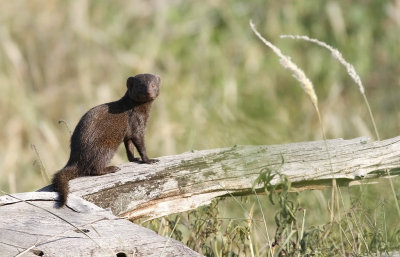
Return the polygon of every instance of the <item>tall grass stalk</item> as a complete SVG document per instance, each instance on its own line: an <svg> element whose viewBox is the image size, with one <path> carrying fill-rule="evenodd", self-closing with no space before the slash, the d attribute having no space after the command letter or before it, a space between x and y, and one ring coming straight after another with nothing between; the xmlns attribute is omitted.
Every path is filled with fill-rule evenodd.
<svg viewBox="0 0 400 257"><path fill-rule="evenodd" d="M302 227L301 228L300 240L302 240L304 235L305 222L306 210L305 208L303 211Z"/></svg>
<svg viewBox="0 0 400 257"><path fill-rule="evenodd" d="M40 156L38 151L35 145L33 144L31 144L31 147L34 151L37 157L37 161L36 159L35 163L38 163L41 174L43 179L45 183L48 183L50 180L46 170Z"/></svg>
<svg viewBox="0 0 400 257"><path fill-rule="evenodd" d="M176 221L174 226L167 240L164 245L162 252L160 253L160 257L164 256L164 253L167 246L176 228L176 227L180 220L180 217L178 217L177 221Z"/></svg>
<svg viewBox="0 0 400 257"><path fill-rule="evenodd" d="M380 140L380 136L376 124L370 105L365 93L365 89L363 85L360 77L355 70L354 66L345 60L340 52L336 49L322 41L302 35L281 35L280 38L287 38L294 39L303 40L314 43L329 50L331 53L334 59L338 60L346 69L348 74L354 81L358 86L361 94L367 107L370 118L373 125L376 137L379 142ZM398 201L396 191L389 171L387 168L386 172L389 178L389 182L395 201L396 209L400 218L400 206Z"/></svg>
<svg viewBox="0 0 400 257"><path fill-rule="evenodd" d="M352 239L352 240L355 245L356 241L352 227L350 225L351 223L349 219L348 215L344 215L344 216L346 220L347 224L349 224L348 226ZM343 208L345 208L345 204L343 200L342 192L341 191L339 187L338 190L338 191L340 195L340 200L341 198ZM349 241L349 243L352 247L355 252L357 250L353 247L353 243L352 245Z"/></svg>
<svg viewBox="0 0 400 257"><path fill-rule="evenodd" d="M345 60L342 55L341 52L322 41L302 35L282 35L279 37L284 38L286 38L303 40L314 43L327 49L330 51L334 59L338 60L346 69L349 75L359 87L359 90L362 95L368 110L374 129L377 140L380 141L380 137L378 131L374 117L371 110L370 105L367 98L365 93L365 89L362 83L361 79L355 70L354 66Z"/></svg>
<svg viewBox="0 0 400 257"><path fill-rule="evenodd" d="M341 212L340 208L339 197L343 203L343 199L342 195L340 191L340 187L336 187L335 189L336 191L336 195L335 200L336 198L336 203L338 218L338 225L340 229L339 233L341 242L343 243L341 244L342 250L342 254L345 254L345 251L343 241L343 234L347 240L347 236L344 231L342 227L342 225L340 221L342 220L341 216ZM350 225L348 222L348 227L350 227ZM337 196L341 195L340 196L340 197ZM346 221L347 223L347 220Z"/></svg>
<svg viewBox="0 0 400 257"><path fill-rule="evenodd" d="M253 242L251 236L251 232L253 224L254 207L254 204L253 204L250 210L248 217L248 225L247 223L249 230L248 237L250 250L251 254L252 257L255 257L255 255L253 247Z"/></svg>
<svg viewBox="0 0 400 257"><path fill-rule="evenodd" d="M296 64L291 61L289 56L284 56L286 55L282 54L281 50L263 37L261 35L256 29L254 24L251 20L250 22L250 26L253 31L262 42L266 45L280 58L280 62L282 66L286 69L288 69L293 72L293 76L299 81L303 89L310 98L311 101L314 106L319 114L318 105L318 100L314 90L312 82L310 81L304 73Z"/></svg>
<svg viewBox="0 0 400 257"><path fill-rule="evenodd" d="M263 218L263 221L267 237L269 250L270 254L270 256L273 256L272 249L272 244L270 239L269 234L268 228L266 220L261 203L259 199L259 197L255 190L253 190L253 191L256 196L257 201ZM303 221L303 227L304 229L304 219ZM302 231L302 236L303 234L303 230ZM305 214L305 209L304 212Z"/></svg>
<svg viewBox="0 0 400 257"><path fill-rule="evenodd" d="M329 150L327 143L325 132L323 125L321 115L318 106L318 99L316 94L312 83L307 77L303 71L294 63L290 59L290 57L284 55L279 48L274 45L263 37L261 35L256 29L254 23L250 20L250 26L253 31L262 42L270 48L271 48L276 55L280 58L280 62L283 67L293 72L293 76L297 79L305 92L309 97L317 113L318 118L328 157L332 173L333 171L333 167ZM330 219L332 225L334 218L335 189L337 185L335 177L332 181L331 209L331 215Z"/></svg>
<svg viewBox="0 0 400 257"><path fill-rule="evenodd" d="M246 219L248 220L252 219L252 208L249 213L246 209L236 197L220 183L218 183L220 187L224 189L230 196L230 197L234 199L234 200L240 207L245 213L246 217L247 215ZM269 246L271 246L271 244L268 233L268 229L267 231L267 239L269 243ZM256 225L256 230L260 229L257 226ZM262 209L261 207L260 205L260 209ZM265 223L265 218L264 221Z"/></svg>
<svg viewBox="0 0 400 257"><path fill-rule="evenodd" d="M285 255L281 255L281 251L286 244L288 244L290 239L296 232L295 230L292 230L285 240L275 253L274 257L284 256Z"/></svg>
<svg viewBox="0 0 400 257"><path fill-rule="evenodd" d="M354 212L355 211L351 211L351 215L356 226L359 232L360 233L358 233L366 248L368 254L370 251L368 245L367 240L363 235L363 231L360 226L359 221L359 220L356 216Z"/></svg>

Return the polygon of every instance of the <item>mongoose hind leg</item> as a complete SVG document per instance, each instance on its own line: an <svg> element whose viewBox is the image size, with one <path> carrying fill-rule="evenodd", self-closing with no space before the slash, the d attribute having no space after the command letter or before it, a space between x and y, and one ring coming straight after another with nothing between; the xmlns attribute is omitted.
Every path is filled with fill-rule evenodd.
<svg viewBox="0 0 400 257"><path fill-rule="evenodd" d="M108 166L101 170L99 170L96 172L90 175L98 176L96 175L103 175L111 173L114 173L120 170L121 169L116 166Z"/></svg>
<svg viewBox="0 0 400 257"><path fill-rule="evenodd" d="M106 174L109 173L114 173L120 170L121 169L116 166L109 166L104 169L103 170Z"/></svg>

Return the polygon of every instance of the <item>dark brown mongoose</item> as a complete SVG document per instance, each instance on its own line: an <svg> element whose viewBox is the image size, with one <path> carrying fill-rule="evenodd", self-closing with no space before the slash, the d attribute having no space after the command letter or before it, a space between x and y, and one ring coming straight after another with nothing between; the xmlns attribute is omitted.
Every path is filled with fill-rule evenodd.
<svg viewBox="0 0 400 257"><path fill-rule="evenodd" d="M72 135L70 147L71 148L70 157L65 167L56 173L53 178L53 183L55 191L59 192L59 202L58 207L65 205L69 191L68 181L81 176L100 175L116 172L119 168L115 166L107 166L110 160L113 156L119 145L124 142L128 159L131 162L152 163L159 160L148 158L144 140L146 124L150 111L153 100L159 95L160 77L150 74L140 74L127 79L127 92L120 100L100 105L91 109L81 118ZM134 157L134 145L141 156L141 161Z"/></svg>

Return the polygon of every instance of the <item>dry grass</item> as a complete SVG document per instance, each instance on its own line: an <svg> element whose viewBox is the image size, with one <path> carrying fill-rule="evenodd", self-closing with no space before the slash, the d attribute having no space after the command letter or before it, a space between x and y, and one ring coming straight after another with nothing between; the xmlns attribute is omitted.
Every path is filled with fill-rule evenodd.
<svg viewBox="0 0 400 257"><path fill-rule="evenodd" d="M327 146L326 140L327 140L324 128L320 111L318 105L318 99L316 94L312 83L300 68L292 61L290 57L282 54L280 49L264 38L260 34L256 29L254 24L250 20L250 26L253 31L262 42L273 50L274 53L280 58L280 62L283 67L293 72L294 76L301 84L304 91L309 97L314 107L318 117L320 128L322 133L322 137L325 143L325 149L330 162L331 170L333 172L332 160L328 145ZM332 179L332 186L330 203L330 226L332 227L335 220L335 209L338 216L336 220L341 220L340 213L340 208L338 196L338 189L336 179ZM323 237L325 240L331 229L327 229Z"/></svg>
<svg viewBox="0 0 400 257"><path fill-rule="evenodd" d="M290 57L282 54L281 50L263 37L260 34L256 29L254 23L250 20L250 26L253 31L262 42L273 50L274 53L280 58L280 62L283 67L293 72L293 76L300 82L304 91L309 97L317 112L319 115L318 99L316 94L312 83L309 79L299 67L293 62L292 62Z"/></svg>
<svg viewBox="0 0 400 257"><path fill-rule="evenodd" d="M373 114L368 100L366 96L365 89L363 85L360 77L357 73L353 65L345 60L342 55L338 50L323 42L316 39L310 38L306 36L292 35L282 35L281 38L285 38L298 39L308 41L314 43L323 47L327 49L331 52L333 58L337 60L345 67L347 72L353 80L358 86L359 90L363 97L368 110L375 133L377 140L381 140L379 134Z"/></svg>
<svg viewBox="0 0 400 257"><path fill-rule="evenodd" d="M372 111L368 100L366 95L365 90L360 77L355 70L354 66L350 63L345 60L340 52L336 49L327 44L316 39L313 39L306 36L292 35L284 35L280 38L287 38L304 40L310 42L314 43L328 49L331 53L334 59L338 60L342 65L346 68L347 72L353 80L358 86L359 90L362 95L370 116L371 121L375 132L376 139L380 141L380 137ZM396 205L397 212L400 217L400 206L398 202L397 195L392 178L390 175L390 171L386 169L386 172L389 177L389 181L390 185Z"/></svg>

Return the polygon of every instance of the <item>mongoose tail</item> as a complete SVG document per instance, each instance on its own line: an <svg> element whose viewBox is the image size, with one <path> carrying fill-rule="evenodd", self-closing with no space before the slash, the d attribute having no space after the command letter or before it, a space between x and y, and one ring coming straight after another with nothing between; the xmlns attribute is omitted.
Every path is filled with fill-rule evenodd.
<svg viewBox="0 0 400 257"><path fill-rule="evenodd" d="M55 191L59 192L58 200L59 202L57 205L58 208L62 207L66 204L69 191L69 186L68 182L73 179L79 177L78 171L76 166L66 166L61 170L54 175L52 183L53 183Z"/></svg>

